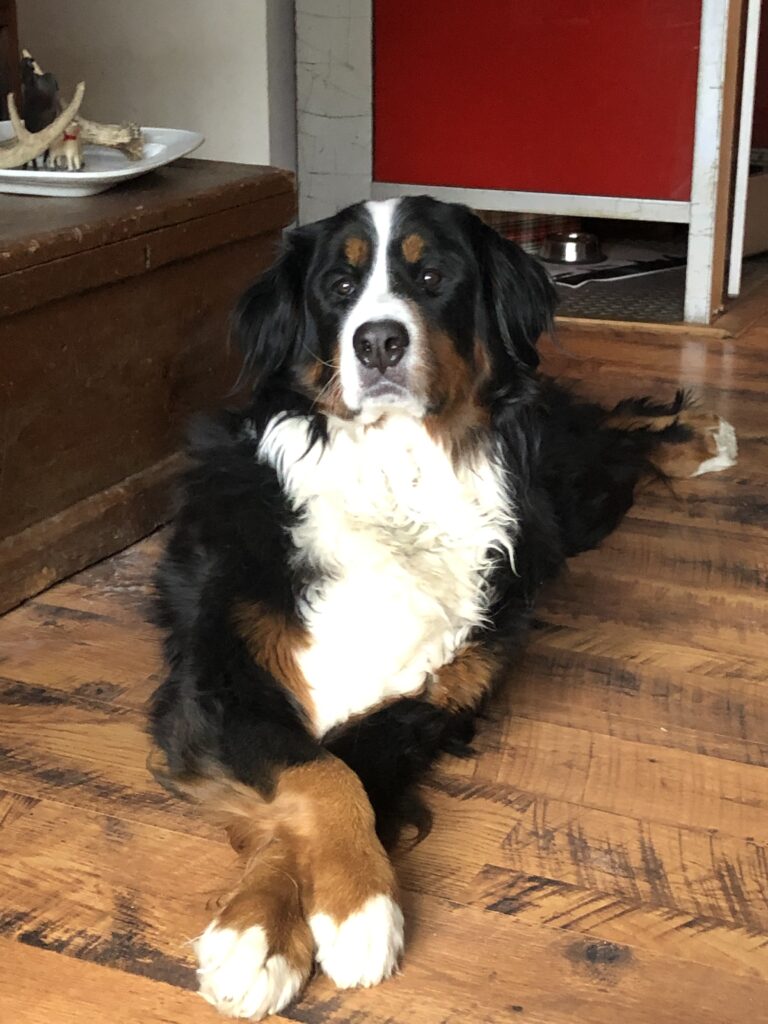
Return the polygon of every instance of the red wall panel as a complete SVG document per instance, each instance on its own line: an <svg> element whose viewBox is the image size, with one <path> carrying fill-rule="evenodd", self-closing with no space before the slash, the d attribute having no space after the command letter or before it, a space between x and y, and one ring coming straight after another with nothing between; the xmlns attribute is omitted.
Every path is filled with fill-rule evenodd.
<svg viewBox="0 0 768 1024"><path fill-rule="evenodd" d="M438 4L413 0L374 0L374 179L378 181L682 200L690 198L701 0L442 0Z"/></svg>

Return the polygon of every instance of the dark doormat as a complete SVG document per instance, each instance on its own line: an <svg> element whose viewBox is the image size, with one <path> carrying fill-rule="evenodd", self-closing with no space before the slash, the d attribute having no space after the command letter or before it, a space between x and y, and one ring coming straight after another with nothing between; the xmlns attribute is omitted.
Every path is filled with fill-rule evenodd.
<svg viewBox="0 0 768 1024"><path fill-rule="evenodd" d="M683 315L686 267L681 267L661 272L609 281L589 281L577 289L555 284L559 299L558 315L568 317L662 323L682 321Z"/></svg>
<svg viewBox="0 0 768 1024"><path fill-rule="evenodd" d="M556 285L559 301L557 315L566 317L657 323L675 323L683 320L686 267L682 267L641 276L610 281L590 281L577 288ZM768 254L761 254L743 261L742 292L760 275L765 275Z"/></svg>

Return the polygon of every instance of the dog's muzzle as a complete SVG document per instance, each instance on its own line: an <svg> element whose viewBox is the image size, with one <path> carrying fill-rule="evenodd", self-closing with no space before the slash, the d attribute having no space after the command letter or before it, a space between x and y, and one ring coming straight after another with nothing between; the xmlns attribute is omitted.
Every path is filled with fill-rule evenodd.
<svg viewBox="0 0 768 1024"><path fill-rule="evenodd" d="M408 376L404 359L410 344L409 332L403 323L392 319L366 321L356 329L353 336L353 348L358 364L358 371L361 390L363 398L395 397L407 391Z"/></svg>

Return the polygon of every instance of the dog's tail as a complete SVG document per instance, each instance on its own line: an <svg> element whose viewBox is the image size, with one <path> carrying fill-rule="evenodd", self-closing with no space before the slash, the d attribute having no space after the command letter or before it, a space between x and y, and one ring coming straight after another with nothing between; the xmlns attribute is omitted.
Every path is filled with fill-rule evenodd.
<svg viewBox="0 0 768 1024"><path fill-rule="evenodd" d="M677 391L674 402L661 404L646 398L624 400L608 413L602 423L603 428L629 433L645 452L650 465L654 467L656 476L666 479L682 479L724 470L736 464L738 452L736 434L733 426L714 413L704 410L687 392Z"/></svg>
<svg viewBox="0 0 768 1024"><path fill-rule="evenodd" d="M654 480L669 482L727 468L735 463L737 452L735 432L730 425L712 413L702 411L687 392L679 391L672 402L661 404L647 398L626 399L610 410L591 403L580 402L555 384L546 391L546 414L542 420L542 479L553 503L565 554L569 556L595 546L617 526L634 501L638 486Z"/></svg>

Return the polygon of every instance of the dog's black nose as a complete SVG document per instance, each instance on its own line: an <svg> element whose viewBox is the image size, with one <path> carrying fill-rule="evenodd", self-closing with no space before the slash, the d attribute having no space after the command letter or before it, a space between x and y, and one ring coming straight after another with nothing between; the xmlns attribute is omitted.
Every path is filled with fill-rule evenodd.
<svg viewBox="0 0 768 1024"><path fill-rule="evenodd" d="M367 321L355 330L353 337L353 346L357 359L367 368L377 367L382 375L400 362L409 344L409 336L404 325L394 320Z"/></svg>

